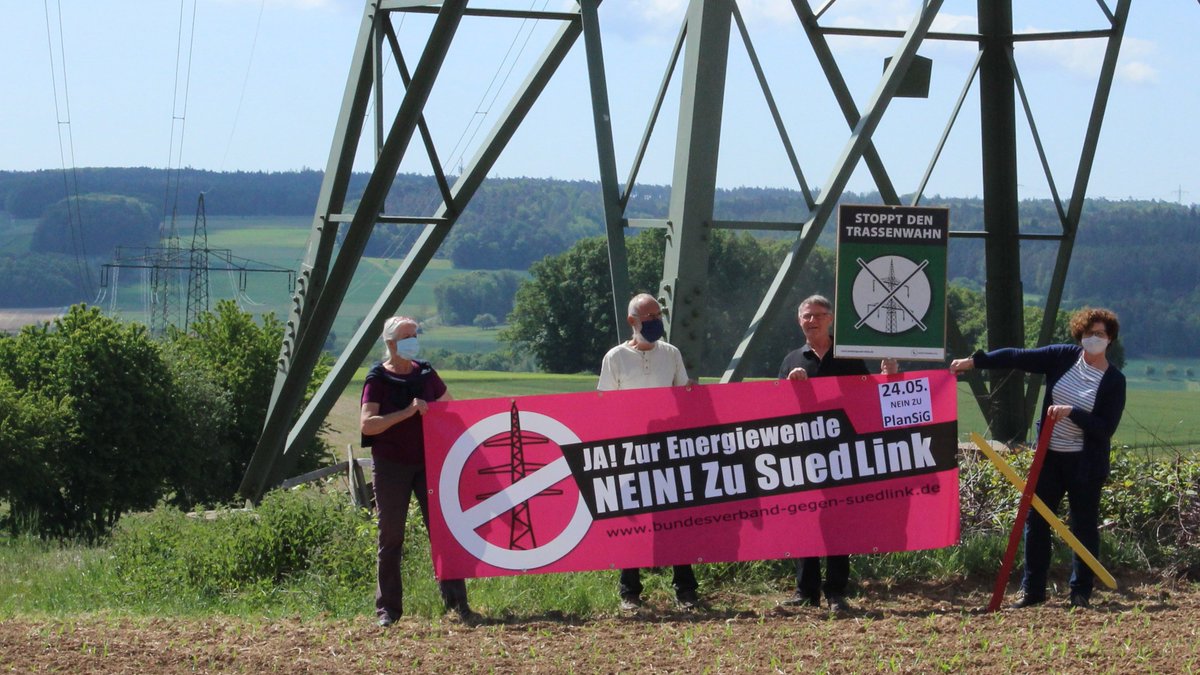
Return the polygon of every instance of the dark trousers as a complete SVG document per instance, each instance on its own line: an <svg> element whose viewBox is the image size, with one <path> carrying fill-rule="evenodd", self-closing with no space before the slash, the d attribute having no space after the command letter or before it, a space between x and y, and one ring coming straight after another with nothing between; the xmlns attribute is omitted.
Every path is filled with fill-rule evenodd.
<svg viewBox="0 0 1200 675"><path fill-rule="evenodd" d="M389 616L393 619L399 618L403 611L401 566L407 516L411 496L416 497L424 521L428 530L428 496L425 468L375 458L373 476L375 499L379 517L377 564L376 610L379 617ZM461 579L439 581L440 590L447 609L466 607L467 597L465 582Z"/></svg>
<svg viewBox="0 0 1200 675"><path fill-rule="evenodd" d="M1099 509L1103 479L1088 478L1079 469L1083 454L1048 451L1039 478L1035 492L1057 516L1064 495L1068 501L1070 530L1089 552L1098 557L1100 540L1099 529ZM1025 562L1021 586L1024 593L1032 598L1043 599L1046 593L1047 573L1051 558L1051 533L1049 523L1035 511L1030 511L1025 528ZM1072 593L1090 596L1094 582L1094 574L1078 555L1074 555L1069 585Z"/></svg>
<svg viewBox="0 0 1200 675"><path fill-rule="evenodd" d="M848 585L850 566L848 555L826 557L825 581L822 586L820 557L799 558L796 562L796 589L797 595L808 598L815 604L819 604L822 590L826 596L844 596Z"/></svg>
<svg viewBox="0 0 1200 675"><path fill-rule="evenodd" d="M643 588L640 578L640 568L621 569L619 580L619 592L621 597L641 595ZM673 585L677 595L683 592L694 591L699 587L691 565L675 565L673 569Z"/></svg>

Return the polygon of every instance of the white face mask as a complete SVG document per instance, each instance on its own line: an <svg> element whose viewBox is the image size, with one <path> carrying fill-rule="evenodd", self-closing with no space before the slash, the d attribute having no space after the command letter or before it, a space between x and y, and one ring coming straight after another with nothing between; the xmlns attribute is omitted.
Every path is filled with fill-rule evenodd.
<svg viewBox="0 0 1200 675"><path fill-rule="evenodd" d="M419 353L419 345L416 337L411 337L395 341L395 351L398 356L404 359L409 360L416 358Z"/></svg>
<svg viewBox="0 0 1200 675"><path fill-rule="evenodd" d="M1089 354L1095 356L1104 353L1110 343L1108 339L1096 336L1088 336L1081 339L1081 344L1084 350Z"/></svg>

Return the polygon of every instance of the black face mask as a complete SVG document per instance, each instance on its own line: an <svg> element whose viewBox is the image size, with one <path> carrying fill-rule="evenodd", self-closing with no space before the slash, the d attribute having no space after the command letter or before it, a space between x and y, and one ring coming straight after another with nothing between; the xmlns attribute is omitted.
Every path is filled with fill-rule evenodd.
<svg viewBox="0 0 1200 675"><path fill-rule="evenodd" d="M639 332L645 341L653 343L662 338L665 332L664 326L661 319L648 320L643 321Z"/></svg>

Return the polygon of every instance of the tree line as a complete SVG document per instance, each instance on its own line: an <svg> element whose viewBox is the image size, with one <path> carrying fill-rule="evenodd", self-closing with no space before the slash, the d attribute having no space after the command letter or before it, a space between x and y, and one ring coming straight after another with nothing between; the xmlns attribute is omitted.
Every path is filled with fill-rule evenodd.
<svg viewBox="0 0 1200 675"><path fill-rule="evenodd" d="M1133 354L1171 357L1200 353L1200 314L1192 310L1200 299L1200 270L1192 262L1200 247L1200 216L1195 208L1155 201L1113 201L1100 199L1086 202L1063 299L1066 309L1089 304L1113 307L1125 320L1124 342ZM561 255L578 241L603 234L603 215L597 182L525 178L487 180L462 214L439 254L463 270L528 270L548 256ZM220 173L184 170L177 176L181 195L207 190L206 211L214 215L292 215L313 213L321 178L320 171L273 173ZM0 306L45 306L92 298L72 271L75 262L53 257L69 255L46 248L18 251L2 246L14 221L0 219L0 269L15 278L53 277L0 290ZM64 233L61 172L33 172L0 172L0 202L13 219L39 219L39 231ZM135 207L161 220L166 171L145 169L79 169L79 188L97 204L115 194L140 201ZM797 191L768 188L718 189L714 206L716 217L771 221L801 219L807 210ZM441 204L440 194L431 176L398 175L385 205L388 213L431 215ZM978 290L985 284L982 241L956 238L950 246L949 273L953 285ZM1021 264L1023 291L1030 296L1046 295L1056 252L1050 243L1024 242ZM417 225L378 225L367 246L367 256L392 257L404 254L421 230ZM982 200L932 196L923 204L950 208L952 230L982 230ZM669 202L669 186L638 186L628 205L629 217L666 218ZM1031 200L1020 203L1022 232L1059 232L1057 211L1048 200ZM111 228L91 227L86 217L83 244L94 267L107 260L114 239ZM349 200L358 199L367 177L358 173L349 186ZM847 193L842 202L879 203L879 195ZM130 226L126 243L140 243L147 238L145 227ZM791 240L792 234L756 233L766 243ZM834 227L827 227L819 242L833 248ZM454 319L467 324L480 314L504 315L489 310ZM68 245L71 239L47 235L43 240Z"/></svg>

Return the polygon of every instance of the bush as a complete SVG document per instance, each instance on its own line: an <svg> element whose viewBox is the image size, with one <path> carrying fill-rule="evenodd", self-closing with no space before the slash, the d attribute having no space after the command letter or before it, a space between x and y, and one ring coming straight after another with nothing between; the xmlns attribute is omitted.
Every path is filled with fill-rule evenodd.
<svg viewBox="0 0 1200 675"><path fill-rule="evenodd" d="M72 410L73 403L69 396L54 400L37 391L19 391L9 377L0 371L0 499L9 503L8 528L13 535L21 531L37 531L46 498L46 486L53 485L55 480L53 467L44 460L57 449L77 442L78 432Z"/></svg>
<svg viewBox="0 0 1200 675"><path fill-rule="evenodd" d="M158 347L142 325L124 324L101 314L99 309L76 305L54 323L25 328L17 337L0 340L0 369L22 401L48 407L41 415L46 426L27 446L10 440L0 451L21 457L26 470L0 476L0 491L11 502L10 529L18 521L34 524L42 535L95 537L104 534L125 510L152 508L164 491L165 477L182 442L174 433L176 417L170 389L170 379Z"/></svg>
<svg viewBox="0 0 1200 675"><path fill-rule="evenodd" d="M303 488L290 491L272 491L254 511L231 509L218 510L212 518L189 517L173 507L163 506L152 512L124 517L112 533L111 550L116 570L128 593L141 597L162 598L174 593L192 594L209 599L281 585L308 575L320 575L364 593L374 579L375 529L372 517L365 511L351 506L343 495L323 494L320 490Z"/></svg>
<svg viewBox="0 0 1200 675"><path fill-rule="evenodd" d="M54 254L31 253L0 254L0 279L5 280L0 286L0 307L39 307L68 305L93 295L87 284L87 267L81 268L80 261L73 256Z"/></svg>
<svg viewBox="0 0 1200 675"><path fill-rule="evenodd" d="M503 347L492 351L480 353L455 352L442 348L430 349L421 357L429 360L438 370L481 371L522 372L536 372L536 361L531 355L517 356L511 348Z"/></svg>
<svg viewBox="0 0 1200 675"><path fill-rule="evenodd" d="M223 503L233 498L244 475L262 429L271 396L283 334L283 324L271 314L262 317L261 323L230 300L221 300L212 311L202 313L191 325L189 334L173 328L164 343L164 352L173 377L176 400L181 410L181 429L192 441L187 444L170 474L174 503L187 510L200 503ZM329 457L327 445L319 439L302 450L295 464L297 474L317 468ZM323 380L329 366L325 360L315 370L308 389L310 396Z"/></svg>
<svg viewBox="0 0 1200 675"><path fill-rule="evenodd" d="M514 296L523 278L521 273L510 270L477 270L447 277L436 283L433 290L440 320L445 325L467 325L483 315L491 315L495 326L497 316L506 316L512 309Z"/></svg>
<svg viewBox="0 0 1200 675"><path fill-rule="evenodd" d="M1200 578L1200 459L1194 454L1176 453L1173 457L1155 459L1147 455L1133 452L1120 452L1114 457L1112 478L1103 493L1101 511L1105 529L1111 531L1112 537L1129 545L1138 553L1140 566L1192 578Z"/></svg>
<svg viewBox="0 0 1200 675"><path fill-rule="evenodd" d="M190 335L174 329L163 343L152 340L144 326L106 317L95 307L75 306L54 323L28 327L15 337L0 337L0 498L8 503L7 512L0 512L0 524L44 536L96 538L105 534L125 511L150 509L164 497L183 509L199 503L222 503L233 497L255 447L269 403L283 326L269 314L260 324L230 301L221 301L214 312L200 314ZM301 472L318 467L327 455L325 443L319 439L300 452L296 469ZM316 368L309 395L318 387L329 367L327 360Z"/></svg>
<svg viewBox="0 0 1200 675"><path fill-rule="evenodd" d="M1102 545L1113 549L1114 559L1104 560L1106 566L1130 568L1200 578L1200 498L1197 494L1200 484L1200 455L1179 452L1165 458L1142 452L1118 449L1113 452L1111 477L1101 494ZM984 535L1007 535L1014 519L1020 495L981 454L972 453L960 457L961 515L963 539ZM1033 452L1024 447L1005 457L1020 476L1027 475ZM1065 518L1066 498L1058 511ZM1061 552L1067 548L1055 540L1056 548Z"/></svg>

